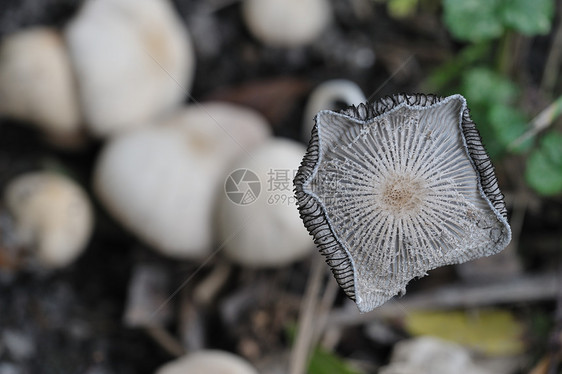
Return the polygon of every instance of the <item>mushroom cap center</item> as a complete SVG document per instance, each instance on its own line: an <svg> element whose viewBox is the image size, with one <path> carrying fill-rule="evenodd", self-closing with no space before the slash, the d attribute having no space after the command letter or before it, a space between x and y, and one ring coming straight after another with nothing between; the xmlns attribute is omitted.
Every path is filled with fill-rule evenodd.
<svg viewBox="0 0 562 374"><path fill-rule="evenodd" d="M381 195L383 208L397 215L414 212L417 212L423 204L426 193L425 183L418 178L407 175L392 175L385 180L382 184L382 191Z"/></svg>

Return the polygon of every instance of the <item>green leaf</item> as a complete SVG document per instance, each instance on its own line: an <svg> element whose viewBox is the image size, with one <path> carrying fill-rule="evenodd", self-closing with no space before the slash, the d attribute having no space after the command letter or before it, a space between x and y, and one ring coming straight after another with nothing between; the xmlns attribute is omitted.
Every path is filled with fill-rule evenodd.
<svg viewBox="0 0 562 374"><path fill-rule="evenodd" d="M443 0L444 21L450 31L455 38L474 42L493 39L500 37L507 27L529 36L548 33L551 29L554 12L554 0Z"/></svg>
<svg viewBox="0 0 562 374"><path fill-rule="evenodd" d="M446 63L435 69L424 84L428 91L436 92L444 90L444 88L452 83L459 78L468 67L483 59L490 51L490 43L475 43L467 46L449 61ZM455 88L454 92L458 92Z"/></svg>
<svg viewBox="0 0 562 374"><path fill-rule="evenodd" d="M461 83L461 92L466 98L471 109L471 116L477 125L487 151L491 158L499 158L510 144L525 131L527 122L524 114L513 105L520 89L510 80L488 68L482 67L477 67L466 71L463 75ZM530 147L530 142L526 142L514 150L520 152Z"/></svg>
<svg viewBox="0 0 562 374"><path fill-rule="evenodd" d="M500 4L500 0L444 0L443 4L444 10L444 20L447 26L455 38L462 40L475 41L479 41L491 39L499 37L503 31L503 26L500 18L498 12Z"/></svg>
<svg viewBox="0 0 562 374"><path fill-rule="evenodd" d="M468 101L470 105L478 104L489 105L494 105L494 103L508 104L514 100L518 93L518 88L513 82L489 69L482 67L476 67L466 72L463 76L461 85L461 89Z"/></svg>
<svg viewBox="0 0 562 374"><path fill-rule="evenodd" d="M525 132L527 122L525 117L519 110L509 106L499 104L492 107L488 114L488 119L493 130L496 139L502 148L502 151L516 139ZM516 152L522 152L529 148L532 142L528 141L513 150Z"/></svg>
<svg viewBox="0 0 562 374"><path fill-rule="evenodd" d="M546 135L542 139L539 147L532 152L527 162L526 171L525 176L528 184L536 191L540 194L545 196L554 195L562 192L562 134L552 132Z"/></svg>
<svg viewBox="0 0 562 374"><path fill-rule="evenodd" d="M316 348L310 360L307 373L312 374L361 374L361 372L353 368L338 356L332 353L319 348Z"/></svg>
<svg viewBox="0 0 562 374"><path fill-rule="evenodd" d="M362 374L362 372L354 368L337 354L327 351L321 347L317 347L313 351L309 360L307 374ZM286 326L286 335L292 343L296 337L297 331L297 324L291 323Z"/></svg>
<svg viewBox="0 0 562 374"><path fill-rule="evenodd" d="M554 0L502 0L500 11L502 22L508 27L510 27L526 35L546 34L550 31L554 10Z"/></svg>

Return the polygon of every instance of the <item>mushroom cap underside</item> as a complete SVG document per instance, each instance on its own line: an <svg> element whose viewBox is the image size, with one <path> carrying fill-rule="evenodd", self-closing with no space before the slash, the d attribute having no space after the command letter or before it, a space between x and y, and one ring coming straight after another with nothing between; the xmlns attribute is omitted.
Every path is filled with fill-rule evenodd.
<svg viewBox="0 0 562 374"><path fill-rule="evenodd" d="M511 238L503 196L499 190L493 167L483 147L477 130L469 115L465 99L459 95L441 97L417 94L413 95L397 95L337 112L323 111L316 116L316 123L308 149L294 182L301 218L330 266L336 279L347 295L355 301L362 312L370 311L404 290L410 279L423 276L431 269L494 254L506 247Z"/></svg>

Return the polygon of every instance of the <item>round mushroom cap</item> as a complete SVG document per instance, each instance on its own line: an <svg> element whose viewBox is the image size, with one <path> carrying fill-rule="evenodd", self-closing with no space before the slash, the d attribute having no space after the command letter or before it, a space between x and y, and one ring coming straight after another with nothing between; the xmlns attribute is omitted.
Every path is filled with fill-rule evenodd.
<svg viewBox="0 0 562 374"><path fill-rule="evenodd" d="M469 115L465 100L460 94L442 98L429 95L397 95L339 112L323 111L318 114L307 153L295 181L295 188L302 219L327 261L340 285L362 312L370 311L395 295L403 292L410 279L426 275L427 271L443 265L454 264L497 253L506 247L511 238L506 209L491 163L483 147L477 130Z"/></svg>
<svg viewBox="0 0 562 374"><path fill-rule="evenodd" d="M301 144L287 139L273 138L251 150L249 155L243 155L231 165L225 183L225 190L221 192L217 208L218 236L219 241L224 247L224 253L235 262L250 267L280 267L302 258L309 254L313 244L301 222L292 192L292 178L306 149Z"/></svg>
<svg viewBox="0 0 562 374"><path fill-rule="evenodd" d="M31 122L52 137L73 137L80 131L80 116L73 74L62 38L56 30L43 27L37 27L9 35L1 42L0 51L0 113L18 119Z"/></svg>
<svg viewBox="0 0 562 374"><path fill-rule="evenodd" d="M99 136L108 136L141 125L174 108L189 92L193 78L195 59L191 41L187 31L168 0L87 0L78 14L68 25L65 34L71 58L77 74L81 104L87 124L92 132Z"/></svg>
<svg viewBox="0 0 562 374"><path fill-rule="evenodd" d="M104 148L97 162L94 179L96 193L108 211L127 228L162 253L176 258L197 259L209 253L212 243L212 214L217 192L222 189L224 171L231 159L270 136L270 127L262 116L252 110L230 104L216 103L187 106L157 126L139 129L111 139Z"/></svg>
<svg viewBox="0 0 562 374"><path fill-rule="evenodd" d="M324 110L336 110L339 102L343 103L347 106L354 105L358 105L366 101L366 97L360 87L355 83L351 81L343 79L332 79L324 82L318 85L310 94L306 105L302 128L302 137L307 143L310 138L311 133L315 123L314 118L319 111Z"/></svg>
<svg viewBox="0 0 562 374"><path fill-rule="evenodd" d="M332 17L330 1L324 0L247 0L242 3L244 19L248 28L255 37L266 44L279 47L294 47L309 44L321 34L329 23Z"/></svg>
<svg viewBox="0 0 562 374"><path fill-rule="evenodd" d="M93 227L93 215L91 205L83 189L73 181L63 176L48 172L34 172L21 175L10 181L4 192L4 200L15 221L15 233L18 241L22 246L29 247L41 265L47 268L57 268L66 266L77 258L84 250L91 235Z"/></svg>
<svg viewBox="0 0 562 374"><path fill-rule="evenodd" d="M467 349L454 343L429 336L424 336L402 341L395 345L389 365L381 368L379 374L414 374L421 373L444 374L452 373L479 374L490 374L493 372L486 368L478 366L473 362Z"/></svg>
<svg viewBox="0 0 562 374"><path fill-rule="evenodd" d="M164 365L157 370L155 374L246 374L258 374L257 370L253 368L250 364L240 357L228 352L216 350L205 350L186 355Z"/></svg>

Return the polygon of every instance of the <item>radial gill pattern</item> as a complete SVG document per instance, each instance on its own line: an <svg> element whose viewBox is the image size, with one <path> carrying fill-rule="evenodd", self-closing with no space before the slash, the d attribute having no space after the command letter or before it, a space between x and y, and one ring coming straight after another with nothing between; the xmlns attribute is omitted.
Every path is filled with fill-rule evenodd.
<svg viewBox="0 0 562 374"><path fill-rule="evenodd" d="M398 95L375 102L349 108L341 112L323 111L318 114L307 154L295 179L295 190L302 219L331 268L339 284L363 312L372 310L397 294L404 293L406 285L411 279L425 275L427 271L443 265L458 263L500 252L509 242L512 234L506 219L506 209L491 165L474 124L469 118L465 100L460 94L444 98L421 95Z"/></svg>

